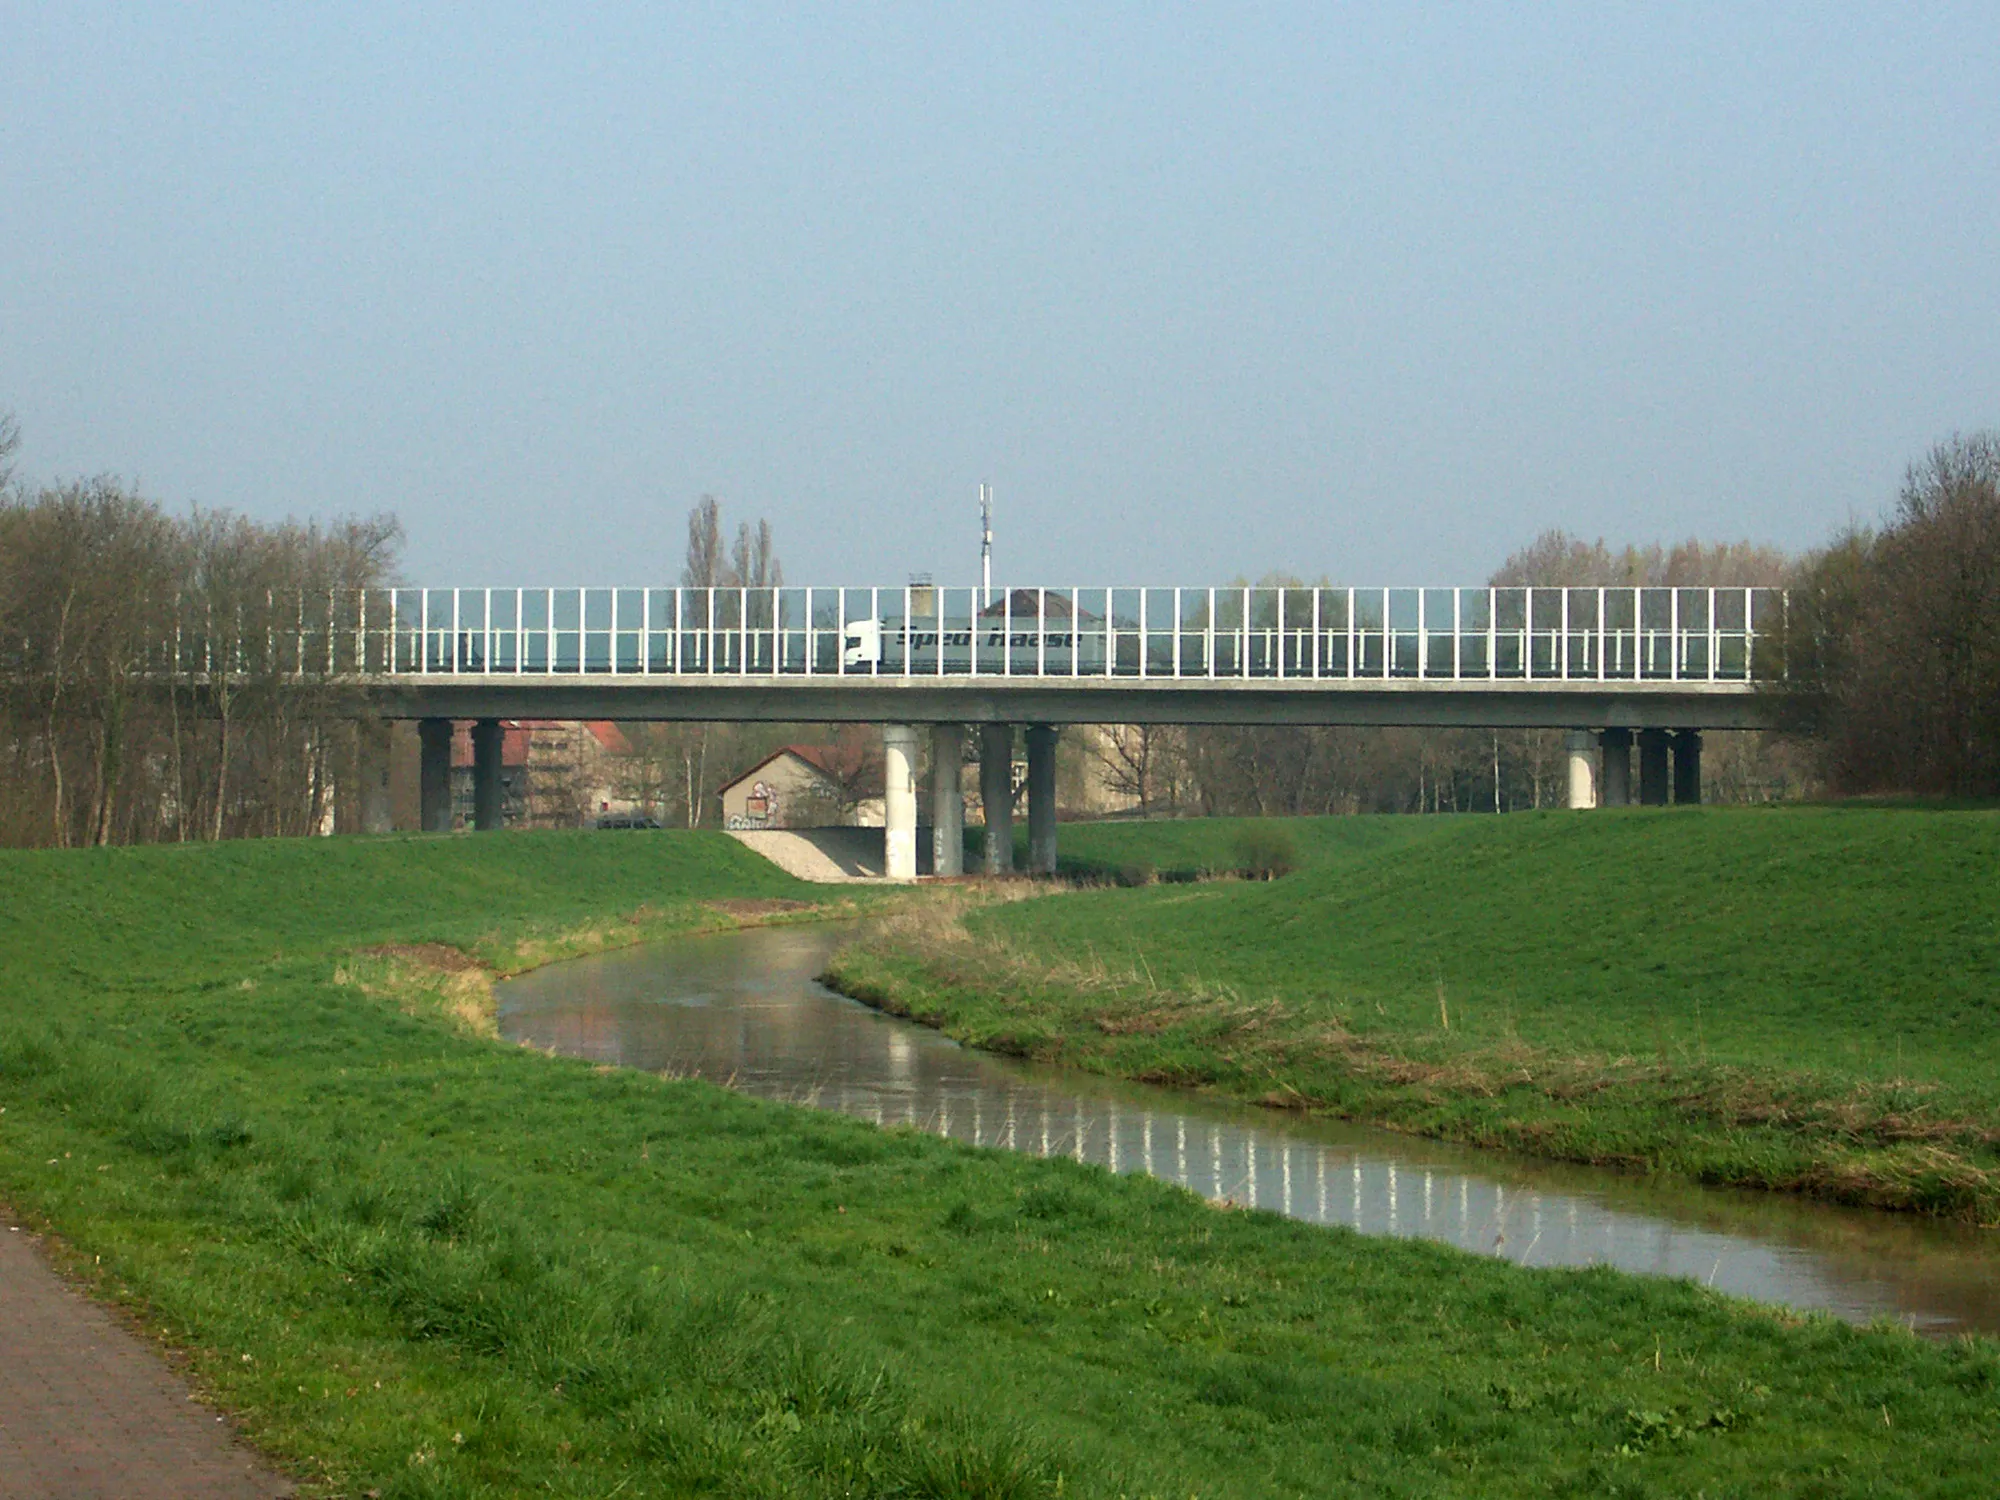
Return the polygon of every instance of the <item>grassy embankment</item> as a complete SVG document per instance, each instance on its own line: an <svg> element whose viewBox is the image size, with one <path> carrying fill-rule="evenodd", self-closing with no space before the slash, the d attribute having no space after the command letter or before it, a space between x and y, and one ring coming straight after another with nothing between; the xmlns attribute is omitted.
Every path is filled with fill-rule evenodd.
<svg viewBox="0 0 2000 1500"><path fill-rule="evenodd" d="M1150 1081L1196 1086L1483 1145L1991 1222L2000 1220L2000 813L1908 807L1527 814L1503 818L1302 820L1287 825L1300 867L1279 881L1152 885L969 913L961 923L903 924L838 956L834 976L847 990L976 1044ZM1279 826L1215 821L1065 828L1068 861L1084 872L1165 872L1242 865L1241 841Z"/></svg>
<svg viewBox="0 0 2000 1500"><path fill-rule="evenodd" d="M1741 1307L1692 1287L1598 1272L1530 1272L1419 1243L1371 1240L1203 1204L1158 1182L997 1153L496 1044L459 1016L474 958L496 968L715 919L706 902L817 898L715 836L511 836L0 854L0 1195L65 1237L74 1269L161 1341L186 1351L194 1378L318 1493L409 1495L1406 1495L1983 1495L1992 1473L2000 1347L1979 1339L1943 1344ZM1034 904L1039 920L1086 918L1086 899Z"/></svg>

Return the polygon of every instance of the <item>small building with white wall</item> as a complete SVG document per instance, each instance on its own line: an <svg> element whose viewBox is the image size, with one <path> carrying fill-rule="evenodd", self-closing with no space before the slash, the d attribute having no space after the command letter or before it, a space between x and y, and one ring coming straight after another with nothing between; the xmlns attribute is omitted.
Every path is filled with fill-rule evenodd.
<svg viewBox="0 0 2000 1500"><path fill-rule="evenodd" d="M818 746L786 745L773 752L719 788L724 828L734 831L850 826L879 827L884 822L881 796L859 796L832 770L829 751Z"/></svg>

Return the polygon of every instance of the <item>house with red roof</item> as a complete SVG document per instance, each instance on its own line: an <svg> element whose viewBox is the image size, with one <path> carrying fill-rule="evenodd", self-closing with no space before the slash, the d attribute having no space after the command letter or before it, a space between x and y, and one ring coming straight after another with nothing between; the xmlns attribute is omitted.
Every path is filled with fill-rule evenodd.
<svg viewBox="0 0 2000 1500"><path fill-rule="evenodd" d="M720 787L724 827L731 830L882 825L882 771L880 758L849 746L791 744L776 749Z"/></svg>
<svg viewBox="0 0 2000 1500"><path fill-rule="evenodd" d="M508 827L589 827L600 816L640 813L623 794L619 762L633 747L616 724L603 721L502 720L501 775L504 819ZM454 824L470 827L473 813L473 754L470 723L457 724L452 749Z"/></svg>

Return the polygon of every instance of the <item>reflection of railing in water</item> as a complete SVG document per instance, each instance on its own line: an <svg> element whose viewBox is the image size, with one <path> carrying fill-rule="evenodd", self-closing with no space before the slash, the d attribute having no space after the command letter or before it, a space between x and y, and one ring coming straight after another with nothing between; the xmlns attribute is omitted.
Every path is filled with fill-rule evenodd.
<svg viewBox="0 0 2000 1500"><path fill-rule="evenodd" d="M1362 680L1743 682L1765 672L1767 643L1784 629L1785 597L1780 590L1741 588L1239 588L1042 588L984 592L970 588L402 589L278 594L220 621L208 609L178 608L150 666L163 673L361 679L415 675L690 675Z"/></svg>
<svg viewBox="0 0 2000 1500"><path fill-rule="evenodd" d="M1543 1194L1427 1167L1411 1169L1390 1161L1371 1164L1338 1148L1286 1143L1261 1148L1255 1135L1207 1123L1191 1143L1188 1117L1174 1114L1169 1146L1152 1110L1137 1113L1136 1155L1127 1140L1133 1128L1114 1100L1093 1121L1079 1096L1052 1107L1049 1096L1032 1090L1033 1107L1024 1113L1018 1091L1009 1090L1005 1114L988 1130L975 1089L970 1119L961 1104L955 1116L950 1090L941 1090L927 1114L914 1093L900 1092L892 1105L879 1090L863 1088L864 1104L843 1084L825 1101L815 1085L812 1100L883 1126L896 1125L974 1144L1102 1164L1114 1172L1140 1172L1187 1188L1212 1202L1391 1236L1438 1239L1524 1264L1642 1264L1651 1269L1689 1275L1712 1283L1723 1261L1700 1232L1678 1234L1664 1223L1627 1224L1616 1214L1601 1211L1584 1224L1575 1197L1560 1196L1561 1214L1550 1217ZM1344 1202L1329 1189L1343 1175L1348 1189ZM1635 1229L1644 1235L1645 1246L1630 1244Z"/></svg>
<svg viewBox="0 0 2000 1500"><path fill-rule="evenodd" d="M1749 1245L1728 1235L1626 1213L1568 1193L1513 1186L1452 1168L1373 1159L1343 1146L1271 1138L1260 1130L1035 1087L1009 1087L1002 1108L980 1088L877 1086L822 1081L774 1090L771 1095L971 1144L1099 1163L1115 1171L1145 1174L1178 1184L1213 1202L1389 1236L1439 1240L1476 1253L1537 1266L1604 1264L1683 1277L1769 1300L1829 1307L1850 1316L1869 1316L1874 1305L1825 1295L1832 1288L1811 1265L1793 1268L1782 1250Z"/></svg>
<svg viewBox="0 0 2000 1500"><path fill-rule="evenodd" d="M1519 1161L1282 1114L1272 1115L1074 1075L1052 1074L963 1051L932 1034L834 1000L808 983L824 960L802 929L770 929L717 941L753 950L755 1003L728 1015L729 980L702 973L684 987L700 1007L659 1006L658 959L630 971L648 976L632 991L646 1000L620 1022L586 993L592 968L625 974L630 960L588 960L576 978L515 981L528 1006L502 1001L502 1029L518 1039L587 1057L731 1081L743 1091L908 1126L968 1143L1085 1160L1178 1182L1199 1195L1371 1234L1418 1236L1534 1266L1598 1264L1682 1276L1734 1294L1861 1319L1890 1315L1932 1332L2000 1329L1990 1245L1903 1218ZM794 962L811 1009L771 1005L771 982Z"/></svg>

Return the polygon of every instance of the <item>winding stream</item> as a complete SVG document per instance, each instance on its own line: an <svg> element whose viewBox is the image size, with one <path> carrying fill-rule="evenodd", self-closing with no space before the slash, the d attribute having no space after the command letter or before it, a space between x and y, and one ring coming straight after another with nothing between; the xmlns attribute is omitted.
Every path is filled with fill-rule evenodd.
<svg viewBox="0 0 2000 1500"><path fill-rule="evenodd" d="M1633 1272L1689 1277L1737 1295L1862 1320L1888 1316L1925 1333L2000 1332L2000 1236L1968 1227L1475 1151L1374 1129L1308 1119L991 1056L833 994L814 979L850 928L820 925L753 929L601 955L547 967L499 987L499 1024L506 1038L608 1063L709 1078L748 1093L913 1127L973 1144L1076 1159L1164 1177L1208 1197L1374 1234L1423 1237L1535 1266L1607 1264Z"/></svg>

